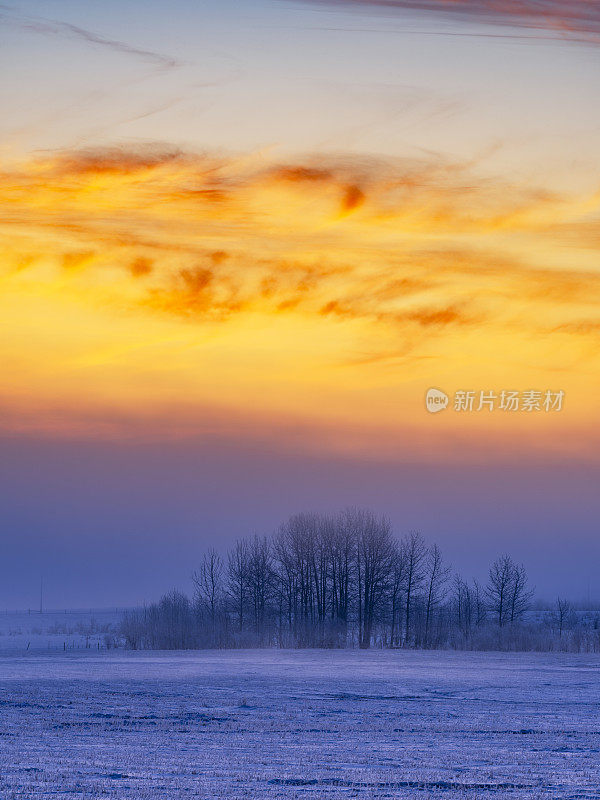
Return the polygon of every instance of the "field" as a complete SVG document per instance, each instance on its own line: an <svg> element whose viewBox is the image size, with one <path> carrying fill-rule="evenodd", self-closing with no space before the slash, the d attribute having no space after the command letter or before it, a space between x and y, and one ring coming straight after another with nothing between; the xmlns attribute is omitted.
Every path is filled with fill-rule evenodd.
<svg viewBox="0 0 600 800"><path fill-rule="evenodd" d="M77 609L45 611L41 614L35 611L7 611L0 614L0 653L10 652L87 649L106 649L113 641L122 613L122 609Z"/></svg>
<svg viewBox="0 0 600 800"><path fill-rule="evenodd" d="M487 798L600 798L600 658L573 655L326 651L248 651L161 653L88 650L0 654L0 798L15 798L109 798L167 800L190 798L436 798L480 800Z"/></svg>

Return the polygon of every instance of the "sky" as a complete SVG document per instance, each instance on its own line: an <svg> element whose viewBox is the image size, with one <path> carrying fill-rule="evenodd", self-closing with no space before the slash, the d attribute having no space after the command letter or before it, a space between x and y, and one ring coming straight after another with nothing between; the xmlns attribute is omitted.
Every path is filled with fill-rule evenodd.
<svg viewBox="0 0 600 800"><path fill-rule="evenodd" d="M506 550L526 564L540 596L600 597L592 565L598 559L600 214L599 133L600 13L590 0L509 3L502 0L397 0L158 2L85 4L58 0L0 4L1 49L0 124L0 471L0 609L35 606L42 573L49 607L135 605L177 585L188 589L190 573L206 546L224 547L240 535L271 532L290 513L365 504L389 515L398 534L418 528L465 574L484 578L489 561ZM431 387L447 395L447 408L431 414L424 398Z"/></svg>

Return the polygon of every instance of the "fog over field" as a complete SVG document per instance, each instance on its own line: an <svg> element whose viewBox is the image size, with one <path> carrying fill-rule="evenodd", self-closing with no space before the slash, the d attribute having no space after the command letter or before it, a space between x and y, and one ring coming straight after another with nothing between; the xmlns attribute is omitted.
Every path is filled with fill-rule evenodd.
<svg viewBox="0 0 600 800"><path fill-rule="evenodd" d="M114 608L110 609L70 609L45 611L41 613L35 610L19 611L5 611L0 614L0 653L18 653L40 651L59 651L87 649L108 649L116 643L116 638L121 618L125 610Z"/></svg>
<svg viewBox="0 0 600 800"><path fill-rule="evenodd" d="M357 650L353 651L244 651L173 653L74 652L44 655L2 655L0 666L0 797L30 800L112 798L123 800L202 798L438 798L453 800L598 798L600 733L597 685L600 657L562 654L492 654Z"/></svg>

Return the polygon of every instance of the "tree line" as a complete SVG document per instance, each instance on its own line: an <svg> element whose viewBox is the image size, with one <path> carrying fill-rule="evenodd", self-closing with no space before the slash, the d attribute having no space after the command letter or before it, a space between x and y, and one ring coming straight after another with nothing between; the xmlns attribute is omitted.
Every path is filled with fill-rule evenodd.
<svg viewBox="0 0 600 800"><path fill-rule="evenodd" d="M525 636L540 649L548 649L548 637L523 626L533 595L525 568L505 554L492 563L485 585L452 573L437 544L429 545L417 531L396 538L389 520L366 509L349 508L335 515L302 513L292 516L270 537L256 535L238 540L224 556L212 548L204 554L193 576L193 598L175 589L150 606L124 615L121 634L129 648L172 649L245 647L304 647L473 648L522 647ZM561 639L568 626L568 604L561 600L557 610Z"/></svg>

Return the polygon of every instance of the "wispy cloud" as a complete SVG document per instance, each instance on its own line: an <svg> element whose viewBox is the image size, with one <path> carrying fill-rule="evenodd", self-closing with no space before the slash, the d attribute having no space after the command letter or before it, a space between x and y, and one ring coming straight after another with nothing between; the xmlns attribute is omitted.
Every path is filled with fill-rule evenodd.
<svg viewBox="0 0 600 800"><path fill-rule="evenodd" d="M110 268L123 270L114 287L118 295L125 275L134 283L125 293L130 300L157 312L174 314L201 322L259 310L273 314L299 312L341 319L358 319L429 330L476 323L483 318L506 318L507 306L500 304L495 313L485 310L487 296L545 296L553 306L581 303L582 276L559 265L544 266L549 240L560 241L570 260L579 249L571 234L578 225L589 231L597 224L598 198L575 199L478 175L468 165L436 159L402 160L320 157L283 165L148 147L134 150L113 149L66 153L33 162L0 177L6 208L0 220L4 228L32 241L14 254L20 264L39 233L56 237L52 245L62 269L83 269L99 277ZM586 278L586 293L598 291L600 277L591 269ZM589 236L584 245L598 248Z"/></svg>
<svg viewBox="0 0 600 800"><path fill-rule="evenodd" d="M471 22L514 27L536 31L544 31L597 42L600 35L600 6L593 0L523 0L517 3L510 0L308 0L306 1L349 9L374 10L426 12L426 13Z"/></svg>
<svg viewBox="0 0 600 800"><path fill-rule="evenodd" d="M161 69L171 69L182 66L183 62L173 57L152 50L141 48L120 40L104 36L98 33L67 22L23 15L13 10L10 6L0 5L0 17L4 23L39 34L50 36L84 41L97 46L140 59Z"/></svg>

